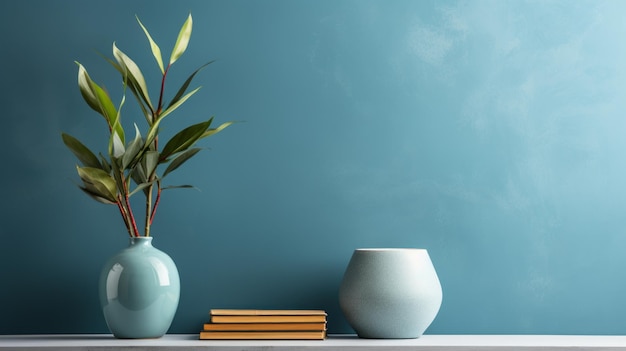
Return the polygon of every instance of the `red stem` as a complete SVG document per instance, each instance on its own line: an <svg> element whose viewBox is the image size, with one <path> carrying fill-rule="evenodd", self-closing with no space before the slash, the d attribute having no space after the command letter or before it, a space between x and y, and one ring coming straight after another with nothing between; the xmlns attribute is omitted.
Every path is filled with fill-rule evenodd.
<svg viewBox="0 0 626 351"><path fill-rule="evenodd" d="M160 182L157 182L158 184L157 196L153 207L152 212L150 216L150 225L152 225L152 223L156 214L157 208L159 204L161 196L161 190Z"/></svg>
<svg viewBox="0 0 626 351"><path fill-rule="evenodd" d="M128 209L127 213L131 223L134 234L133 236L137 237L139 236L139 232L134 216L129 200L129 194L127 185L123 173L121 176L122 180L124 194L124 198L125 204Z"/></svg>
<svg viewBox="0 0 626 351"><path fill-rule="evenodd" d="M124 221L125 226L130 236L133 236L130 228L128 222L127 215L121 203L121 196L118 195L118 200L116 203L120 212L121 215Z"/></svg>
<svg viewBox="0 0 626 351"><path fill-rule="evenodd" d="M126 194L124 197L125 199L126 205L129 209L129 216L135 235L133 236L138 237L140 236L139 233L138 229L132 210L131 206L130 208L129 198Z"/></svg>
<svg viewBox="0 0 626 351"><path fill-rule="evenodd" d="M165 83L166 77L170 66L168 63L168 65L165 69L162 77L160 93L159 97L159 101L157 107L156 114L155 112L155 117L159 115L162 111L162 106L164 93Z"/></svg>

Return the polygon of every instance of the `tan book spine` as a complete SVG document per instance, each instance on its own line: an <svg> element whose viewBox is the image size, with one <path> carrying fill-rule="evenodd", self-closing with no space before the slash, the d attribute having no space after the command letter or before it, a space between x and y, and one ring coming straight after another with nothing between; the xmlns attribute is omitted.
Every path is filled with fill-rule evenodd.
<svg viewBox="0 0 626 351"><path fill-rule="evenodd" d="M242 315L254 316L275 315L320 315L327 316L326 312L322 310L267 310L245 309L210 309L210 315L233 315L237 316Z"/></svg>
<svg viewBox="0 0 626 351"><path fill-rule="evenodd" d="M326 322L326 315L211 315L211 323L315 323Z"/></svg>

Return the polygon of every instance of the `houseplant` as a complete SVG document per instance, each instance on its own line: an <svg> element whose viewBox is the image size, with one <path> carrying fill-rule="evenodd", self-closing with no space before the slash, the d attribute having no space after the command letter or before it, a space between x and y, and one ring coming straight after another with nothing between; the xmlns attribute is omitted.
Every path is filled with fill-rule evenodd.
<svg viewBox="0 0 626 351"><path fill-rule="evenodd" d="M160 48L152 38L147 29L137 17L138 23L147 38L161 75L158 100L151 100L142 69L113 43L113 59L105 58L121 76L122 86L121 100L116 106L107 91L92 79L83 65L78 63L78 84L81 95L88 105L104 118L109 134L105 152L97 155L76 138L66 133L62 133L63 142L75 155L81 163L76 168L81 181L80 189L96 201L117 207L131 240L130 246L114 257L105 265L100 280L100 298L107 323L115 336L127 338L157 337L163 335L168 329L178 304L179 288L178 273L170 257L151 246L151 226L156 214L163 190L190 186L165 186L164 178L202 150L196 144L199 140L216 134L233 123L228 121L213 129L213 117L182 129L163 144L159 138L160 127L165 119L197 92L200 88L187 91L195 75L211 62L196 69L186 80L167 105L164 96L167 76L172 66L187 49L192 31L192 17L190 13L180 30L168 63L164 66ZM136 121L134 125L134 138L128 138L121 116L128 90L132 93L145 119L146 131L142 134ZM143 224L138 219L137 204L142 208ZM145 201L130 200L134 195L143 195ZM163 267L167 267L169 276L163 276ZM154 260L163 260L155 267Z"/></svg>

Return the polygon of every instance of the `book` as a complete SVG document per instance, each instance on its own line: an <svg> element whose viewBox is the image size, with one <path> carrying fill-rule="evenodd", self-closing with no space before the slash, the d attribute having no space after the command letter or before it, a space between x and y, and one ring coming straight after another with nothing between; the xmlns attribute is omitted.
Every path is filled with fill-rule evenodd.
<svg viewBox="0 0 626 351"><path fill-rule="evenodd" d="M250 316L229 316L215 315L211 317L211 323L318 323L326 321L326 317L314 315L308 316L292 316L280 315L272 316L268 315Z"/></svg>
<svg viewBox="0 0 626 351"><path fill-rule="evenodd" d="M212 309L210 312L210 318L212 323L319 323L326 322L326 312L322 310L265 310L225 309Z"/></svg>
<svg viewBox="0 0 626 351"><path fill-rule="evenodd" d="M326 331L294 331L290 332L280 331L201 331L199 337L201 340L214 340L218 339L227 340L240 340L244 339L253 340L264 339L271 340L269 339L284 340L324 340L326 336Z"/></svg>
<svg viewBox="0 0 626 351"><path fill-rule="evenodd" d="M318 315L327 316L326 312L322 310L287 310L255 309L210 309L210 315L275 315Z"/></svg>
<svg viewBox="0 0 626 351"><path fill-rule="evenodd" d="M203 327L203 331L321 331L326 330L326 322L319 322L317 323L205 323Z"/></svg>

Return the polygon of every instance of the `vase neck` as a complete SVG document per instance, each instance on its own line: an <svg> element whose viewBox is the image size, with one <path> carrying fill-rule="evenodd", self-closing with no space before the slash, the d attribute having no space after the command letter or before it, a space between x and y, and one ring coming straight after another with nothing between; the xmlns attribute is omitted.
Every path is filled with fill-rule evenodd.
<svg viewBox="0 0 626 351"><path fill-rule="evenodd" d="M151 237L131 237L130 240L130 245L133 246L152 246L152 244L151 243L153 238Z"/></svg>

